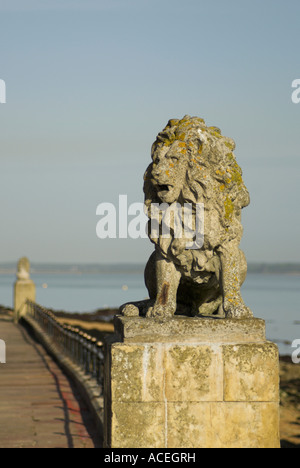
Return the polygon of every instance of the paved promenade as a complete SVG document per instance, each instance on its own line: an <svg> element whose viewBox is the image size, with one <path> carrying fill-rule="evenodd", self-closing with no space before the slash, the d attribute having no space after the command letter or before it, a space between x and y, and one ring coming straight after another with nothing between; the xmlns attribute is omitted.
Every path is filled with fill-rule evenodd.
<svg viewBox="0 0 300 468"><path fill-rule="evenodd" d="M74 386L53 360L48 356L43 347L30 337L23 327L8 321L0 320L0 338L6 342L7 351L6 364L0 364L0 448L99 448L101 443L98 436L93 422L84 402Z"/></svg>

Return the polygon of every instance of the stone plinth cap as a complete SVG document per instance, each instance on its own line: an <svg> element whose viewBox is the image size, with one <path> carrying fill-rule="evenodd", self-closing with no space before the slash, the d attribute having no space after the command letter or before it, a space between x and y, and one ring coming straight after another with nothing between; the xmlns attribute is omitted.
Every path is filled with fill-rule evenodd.
<svg viewBox="0 0 300 468"><path fill-rule="evenodd" d="M115 331L121 342L144 343L164 342L193 343L232 343L255 342L263 342L266 340L265 329L265 321L257 318L245 319L225 319L211 318L176 316L166 319L115 316Z"/></svg>

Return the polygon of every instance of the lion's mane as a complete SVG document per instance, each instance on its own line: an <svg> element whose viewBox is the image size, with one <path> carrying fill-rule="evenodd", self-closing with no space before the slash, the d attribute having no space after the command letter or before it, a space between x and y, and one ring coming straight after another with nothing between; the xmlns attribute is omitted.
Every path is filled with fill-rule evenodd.
<svg viewBox="0 0 300 468"><path fill-rule="evenodd" d="M204 251L214 251L218 246L235 239L239 242L242 236L241 210L249 204L250 200L248 191L242 179L242 171L238 164L234 155L235 143L232 139L222 135L220 129L216 127L208 127L202 118L186 116L180 120L176 119L170 120L162 132L158 134L157 138L152 147L152 156L158 144L163 145L171 148L175 141L180 142L176 147L180 157L188 158L188 167L186 175L186 182L182 191L182 199L187 203L204 203L205 209L205 240ZM144 181L145 204L148 210L148 216L151 217L151 204L160 202L155 188L152 182L152 176L153 162L146 171ZM193 255L194 259L200 255L194 251ZM159 244L159 240L154 242Z"/></svg>

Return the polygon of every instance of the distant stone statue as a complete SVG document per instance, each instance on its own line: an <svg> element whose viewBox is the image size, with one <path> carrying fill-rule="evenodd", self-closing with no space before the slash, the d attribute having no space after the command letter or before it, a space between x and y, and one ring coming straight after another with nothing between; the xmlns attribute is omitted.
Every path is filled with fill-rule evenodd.
<svg viewBox="0 0 300 468"><path fill-rule="evenodd" d="M145 282L149 292L150 300L121 306L120 313L126 316L142 315L148 317L172 317L175 313L190 316L218 316L230 318L248 318L254 316L242 299L240 289L246 277L247 265L245 257L239 246L243 231L241 223L241 210L249 204L250 200L248 191L242 179L242 172L233 154L235 144L233 140L222 135L217 127L207 127L203 119L186 116L181 120L170 120L165 128L158 136L152 147L152 162L146 171L144 184L145 204L149 220L149 238L155 245L155 250L146 267L145 274ZM192 207L191 215L193 230L197 231L196 207L201 204L204 208L204 217L202 221L203 241L201 245L192 247L185 234L178 236L175 229L175 218L178 214L178 206L184 207L185 203ZM160 205L162 214L166 207L174 207L173 221L169 218L170 235L166 236L162 229L166 223L163 214L158 217L158 228L153 230L153 207Z"/></svg>
<svg viewBox="0 0 300 468"><path fill-rule="evenodd" d="M35 303L36 295L36 290L34 282L30 279L30 261L25 256L18 261L17 270L17 279L14 286L14 306L15 316L14 318L16 322L25 314L27 310L27 304L26 306L27 299Z"/></svg>
<svg viewBox="0 0 300 468"><path fill-rule="evenodd" d="M19 260L17 268L17 279L20 280L30 280L30 263L28 259L29 258L24 257Z"/></svg>

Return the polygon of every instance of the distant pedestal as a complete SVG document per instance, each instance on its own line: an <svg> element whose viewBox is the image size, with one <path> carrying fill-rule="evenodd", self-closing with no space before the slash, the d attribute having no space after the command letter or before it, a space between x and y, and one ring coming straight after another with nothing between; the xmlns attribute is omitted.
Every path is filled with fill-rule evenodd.
<svg viewBox="0 0 300 468"><path fill-rule="evenodd" d="M258 319L244 320L176 317L165 320L130 317L117 317L115 321L116 336L107 343L105 370L105 446L109 448L279 448L279 360L277 346L265 339L265 321Z"/></svg>
<svg viewBox="0 0 300 468"><path fill-rule="evenodd" d="M27 309L26 302L28 299L35 303L36 295L36 288L34 282L29 279L27 280L19 280L15 282L14 289L14 318L16 322L20 320L21 316L25 314Z"/></svg>

